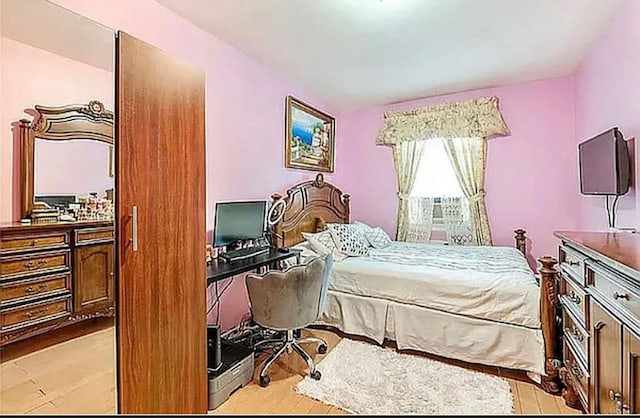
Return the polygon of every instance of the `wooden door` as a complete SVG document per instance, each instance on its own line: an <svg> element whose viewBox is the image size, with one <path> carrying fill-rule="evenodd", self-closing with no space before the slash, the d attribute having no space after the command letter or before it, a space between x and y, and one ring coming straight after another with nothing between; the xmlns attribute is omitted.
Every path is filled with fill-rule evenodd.
<svg viewBox="0 0 640 418"><path fill-rule="evenodd" d="M622 395L622 325L616 320L595 301L591 305L591 344L590 349L591 355L590 408L592 409L591 413L610 414L618 413L617 402Z"/></svg>
<svg viewBox="0 0 640 418"><path fill-rule="evenodd" d="M640 414L640 338L625 328L624 331L623 357L624 385L623 408L625 413Z"/></svg>
<svg viewBox="0 0 640 418"><path fill-rule="evenodd" d="M119 412L128 414L145 413L181 414L205 413L207 409L205 258L205 82L204 73L123 32L119 32L117 43L117 128L116 151L117 172L116 201L119 224L117 261L118 269L118 388Z"/></svg>
<svg viewBox="0 0 640 418"><path fill-rule="evenodd" d="M88 313L95 312L113 305L114 301L114 245L111 243L80 246L74 250L74 281L73 285L74 299L74 310L76 314Z"/></svg>

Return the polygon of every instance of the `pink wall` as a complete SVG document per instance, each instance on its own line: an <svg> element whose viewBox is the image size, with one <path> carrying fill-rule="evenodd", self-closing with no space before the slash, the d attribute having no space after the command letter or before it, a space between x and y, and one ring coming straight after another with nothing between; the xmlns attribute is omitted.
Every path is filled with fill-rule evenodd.
<svg viewBox="0 0 640 418"><path fill-rule="evenodd" d="M11 124L22 118L33 119L24 111L38 104L52 106L85 103L95 99L102 101L108 109L113 109L113 73L3 37L1 41L2 75L0 82L2 89L0 121L0 147L3 151L0 166L2 197L0 203L0 222L19 220L19 144ZM75 145L68 142L56 143L37 140L35 170L36 183L35 187L36 193L78 193L85 194L90 191L102 192L113 185L113 178L108 177L108 156L105 145L93 142L89 146L93 151L90 157L85 152L89 150L83 144ZM58 180L64 181L67 187L60 188Z"/></svg>
<svg viewBox="0 0 640 418"><path fill-rule="evenodd" d="M207 215L208 229L212 228L214 204L217 200L267 198L275 191L282 191L296 182L313 178L311 172L284 169L284 107L286 94L291 94L337 117L336 172L334 176L326 175L327 180L336 182L347 168L340 116L336 110L280 77L250 58L152 0L53 0L58 4L112 28L122 30L206 71L207 155ZM223 299L221 320L224 329L234 325L248 311L244 280L237 278Z"/></svg>
<svg viewBox="0 0 640 418"><path fill-rule="evenodd" d="M499 96L501 109L512 136L489 139L486 179L487 202L494 244L513 246L513 230L518 227L526 228L530 239L530 261L544 254L556 254L556 244L551 232L557 229L575 228L579 225L574 206L578 197L578 186L576 150L573 140L573 85L571 77L566 77L479 90L407 102L365 110L346 116L342 124L342 136L348 147L345 152L349 167L343 182L346 190L352 192L352 210L354 219L381 226L394 235L397 205L395 176L390 148L375 145L375 137L383 122L383 112L389 110L407 110L440 103L493 95Z"/></svg>
<svg viewBox="0 0 640 418"><path fill-rule="evenodd" d="M575 76L575 90L576 142L578 143L612 126L618 126L627 138L635 138L634 164L636 168L634 185L640 184L640 171L637 167L640 157L640 68L640 1L627 1L617 17L594 46ZM603 197L593 196L581 196L579 200L582 220L581 229L607 229ZM617 226L630 226L640 229L640 194L635 187L625 196L619 200Z"/></svg>

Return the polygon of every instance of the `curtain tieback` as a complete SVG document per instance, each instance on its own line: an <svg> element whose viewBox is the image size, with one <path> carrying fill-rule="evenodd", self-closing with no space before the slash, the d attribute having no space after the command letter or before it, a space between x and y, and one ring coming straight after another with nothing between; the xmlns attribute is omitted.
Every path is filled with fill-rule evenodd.
<svg viewBox="0 0 640 418"><path fill-rule="evenodd" d="M484 199L484 198L486 194L484 190L480 190L479 192L474 195L470 196L468 199L470 203L475 203L479 202Z"/></svg>
<svg viewBox="0 0 640 418"><path fill-rule="evenodd" d="M408 200L410 199L410 195L409 195L402 193L398 192L397 195L397 197L401 200Z"/></svg>

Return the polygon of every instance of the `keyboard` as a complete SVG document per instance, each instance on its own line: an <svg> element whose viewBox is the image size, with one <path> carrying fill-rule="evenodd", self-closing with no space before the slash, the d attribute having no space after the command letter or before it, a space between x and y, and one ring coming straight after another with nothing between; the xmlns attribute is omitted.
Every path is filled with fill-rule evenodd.
<svg viewBox="0 0 640 418"><path fill-rule="evenodd" d="M242 248L237 250L227 251L226 253L220 254L220 257L229 262L240 260L252 257L269 252L269 248L265 247L249 247L247 248Z"/></svg>

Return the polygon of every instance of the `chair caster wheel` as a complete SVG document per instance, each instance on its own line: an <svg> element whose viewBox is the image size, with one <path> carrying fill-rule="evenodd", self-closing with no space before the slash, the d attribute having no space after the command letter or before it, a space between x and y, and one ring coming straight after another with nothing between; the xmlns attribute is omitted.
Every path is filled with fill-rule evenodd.
<svg viewBox="0 0 640 418"><path fill-rule="evenodd" d="M317 350L319 354L326 354L327 350L327 345L323 344L319 345Z"/></svg>
<svg viewBox="0 0 640 418"><path fill-rule="evenodd" d="M270 377L267 375L263 376L260 376L260 386L262 387L266 387L269 385L270 381Z"/></svg>
<svg viewBox="0 0 640 418"><path fill-rule="evenodd" d="M317 370L310 374L310 377L315 380L320 380L321 378L321 373Z"/></svg>

